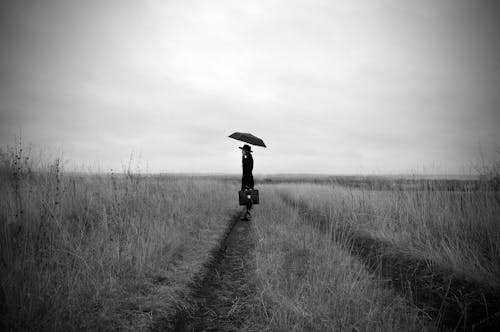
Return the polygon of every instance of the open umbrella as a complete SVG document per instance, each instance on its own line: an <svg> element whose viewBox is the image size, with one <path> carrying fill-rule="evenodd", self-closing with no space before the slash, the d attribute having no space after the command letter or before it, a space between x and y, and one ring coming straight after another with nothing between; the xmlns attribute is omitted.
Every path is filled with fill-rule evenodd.
<svg viewBox="0 0 500 332"><path fill-rule="evenodd" d="M231 138L241 141L254 145L263 147L267 147L266 146L263 141L263 140L249 133L244 133L236 132L228 136Z"/></svg>

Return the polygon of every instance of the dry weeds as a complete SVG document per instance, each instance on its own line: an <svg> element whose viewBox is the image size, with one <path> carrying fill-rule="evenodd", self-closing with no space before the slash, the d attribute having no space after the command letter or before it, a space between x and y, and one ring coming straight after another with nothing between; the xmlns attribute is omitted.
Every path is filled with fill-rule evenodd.
<svg viewBox="0 0 500 332"><path fill-rule="evenodd" d="M123 174L64 174L59 160L36 168L17 146L10 154L3 153L1 173L0 192L1 309L3 327L7 330L145 330L155 317L172 314L182 301L187 284L207 258L210 249L218 243L237 204L232 194L237 191L232 185L210 180L199 180L187 177L145 176L128 171Z"/></svg>

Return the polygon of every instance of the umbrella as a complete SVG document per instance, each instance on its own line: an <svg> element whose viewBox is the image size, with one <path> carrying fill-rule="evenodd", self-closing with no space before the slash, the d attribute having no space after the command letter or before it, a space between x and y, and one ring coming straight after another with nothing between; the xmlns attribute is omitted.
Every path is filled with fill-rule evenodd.
<svg viewBox="0 0 500 332"><path fill-rule="evenodd" d="M263 141L263 140L249 133L244 133L236 132L228 136L231 138L245 142L254 145L263 147L267 147L266 146Z"/></svg>

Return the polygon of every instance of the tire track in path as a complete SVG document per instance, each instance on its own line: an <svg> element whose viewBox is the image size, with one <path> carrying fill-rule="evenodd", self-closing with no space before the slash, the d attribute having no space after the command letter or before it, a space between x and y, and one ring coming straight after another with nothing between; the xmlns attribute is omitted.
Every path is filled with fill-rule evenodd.
<svg viewBox="0 0 500 332"><path fill-rule="evenodd" d="M237 331L250 328L248 319L252 313L254 294L254 287L249 277L255 268L255 263L252 255L255 244L254 238L251 228L251 222L240 220L237 215L230 226L230 231L214 255L214 259L206 274L194 288L188 309L179 311L174 318L171 326L174 331Z"/></svg>

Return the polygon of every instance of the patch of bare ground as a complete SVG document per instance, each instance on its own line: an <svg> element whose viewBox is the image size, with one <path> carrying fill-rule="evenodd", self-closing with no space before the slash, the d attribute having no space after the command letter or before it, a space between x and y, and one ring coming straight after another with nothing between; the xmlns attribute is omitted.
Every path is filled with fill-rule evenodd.
<svg viewBox="0 0 500 332"><path fill-rule="evenodd" d="M254 246L254 238L251 228L251 222L239 220L238 216L235 216L226 233L225 237L218 247L213 251L211 257L195 280L190 286L191 290L185 300L186 305L178 311L174 318L164 318L157 321L151 330L158 331L229 331L254 330L250 319L253 315L254 301L254 287L251 276L255 264L252 254Z"/></svg>
<svg viewBox="0 0 500 332"><path fill-rule="evenodd" d="M351 253L361 259L370 271L388 285L405 296L424 313L433 319L441 330L468 331L500 331L500 292L467 279L430 261L401 254L391 243L355 232L346 235L350 238L348 248ZM305 204L293 201L284 194L283 199L287 204L295 206L302 216L317 227L319 231L326 232L329 228L327 218L312 211ZM342 236L346 237L345 230Z"/></svg>

